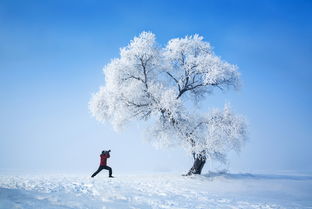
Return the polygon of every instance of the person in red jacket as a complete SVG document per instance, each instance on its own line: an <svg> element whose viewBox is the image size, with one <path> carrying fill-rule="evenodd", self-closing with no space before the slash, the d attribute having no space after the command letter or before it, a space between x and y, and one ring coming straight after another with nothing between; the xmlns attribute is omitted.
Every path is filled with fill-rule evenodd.
<svg viewBox="0 0 312 209"><path fill-rule="evenodd" d="M109 151L102 151L102 154L100 156L101 160L100 161L100 165L96 172L92 174L92 178L96 176L101 170L105 169L109 171L109 176L110 178L114 177L112 175L112 168L108 166L107 165L107 158L111 157L110 156L110 151L112 150L107 150Z"/></svg>

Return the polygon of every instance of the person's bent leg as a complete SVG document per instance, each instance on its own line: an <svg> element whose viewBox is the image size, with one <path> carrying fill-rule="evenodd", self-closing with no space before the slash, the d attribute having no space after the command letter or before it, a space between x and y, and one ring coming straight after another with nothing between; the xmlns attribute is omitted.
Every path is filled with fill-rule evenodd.
<svg viewBox="0 0 312 209"><path fill-rule="evenodd" d="M105 169L109 171L109 175L111 178L112 174L112 168L108 166L104 166L104 170Z"/></svg>
<svg viewBox="0 0 312 209"><path fill-rule="evenodd" d="M91 177L93 178L94 177L103 169L103 166L99 166L98 170L93 174L92 175Z"/></svg>

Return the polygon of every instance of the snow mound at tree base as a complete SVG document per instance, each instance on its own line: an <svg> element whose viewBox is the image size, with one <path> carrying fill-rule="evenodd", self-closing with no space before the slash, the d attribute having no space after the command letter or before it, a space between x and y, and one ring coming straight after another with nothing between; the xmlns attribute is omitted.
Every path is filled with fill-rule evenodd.
<svg viewBox="0 0 312 209"><path fill-rule="evenodd" d="M136 175L119 176L113 179L106 177L106 173L101 173L93 179L89 177L64 175L42 176L0 176L0 209L20 208L31 209L43 208L48 209L75 209L79 208L84 209L103 209L108 208L119 209L136 208L140 209L155 208L191 209L224 208L257 208L261 209L268 208L298 208L303 209L312 207L312 176L261 175L247 174L211 173L200 176L190 176L186 177L179 175L170 174Z"/></svg>

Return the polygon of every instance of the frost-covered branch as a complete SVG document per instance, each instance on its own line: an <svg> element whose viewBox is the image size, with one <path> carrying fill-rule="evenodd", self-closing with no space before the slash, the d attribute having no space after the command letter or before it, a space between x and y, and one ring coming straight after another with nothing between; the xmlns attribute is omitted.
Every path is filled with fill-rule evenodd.
<svg viewBox="0 0 312 209"><path fill-rule="evenodd" d="M165 49L165 55L171 64L169 70L171 77L177 78L174 81L179 84L177 99L179 98L184 94L188 92L195 94L201 92L196 90L212 87L217 87L221 89L231 86L236 87L239 85L239 74L236 66L223 61L212 52L212 49L209 43L203 41L203 37L196 35L190 36L180 39L171 39ZM201 91L203 94L210 91L206 89L207 90Z"/></svg>

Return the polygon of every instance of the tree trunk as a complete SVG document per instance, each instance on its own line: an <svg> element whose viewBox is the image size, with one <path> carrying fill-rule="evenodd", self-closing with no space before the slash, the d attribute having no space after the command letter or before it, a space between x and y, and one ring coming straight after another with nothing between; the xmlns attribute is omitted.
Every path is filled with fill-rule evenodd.
<svg viewBox="0 0 312 209"><path fill-rule="evenodd" d="M197 154L196 158L194 154L194 162L192 167L186 175L199 174L201 174L203 168L206 162L206 157L202 155L198 154Z"/></svg>

